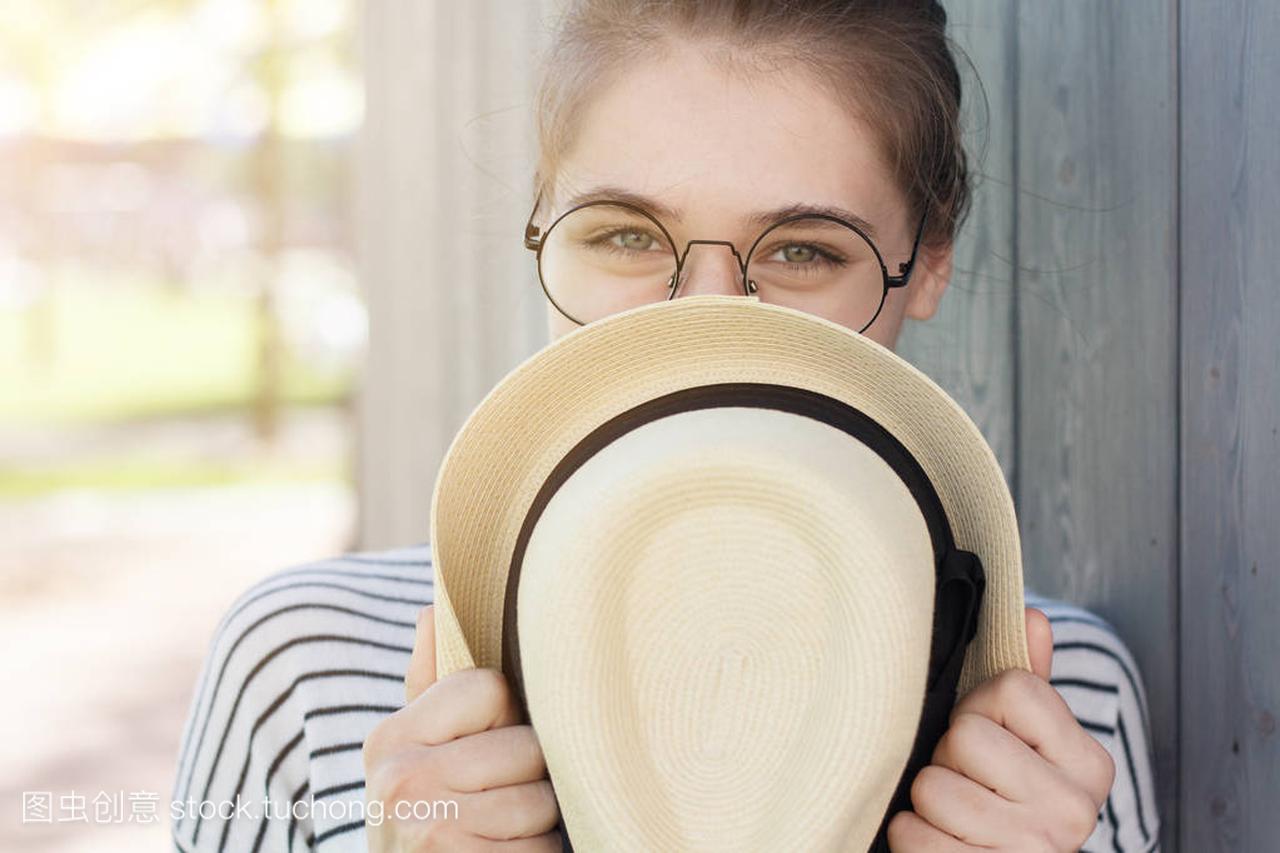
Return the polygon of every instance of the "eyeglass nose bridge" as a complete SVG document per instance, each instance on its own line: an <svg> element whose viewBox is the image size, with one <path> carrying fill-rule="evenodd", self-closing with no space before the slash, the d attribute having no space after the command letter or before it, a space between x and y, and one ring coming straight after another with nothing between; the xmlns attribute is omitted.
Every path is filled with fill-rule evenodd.
<svg viewBox="0 0 1280 853"><path fill-rule="evenodd" d="M740 273L740 284L747 295L754 293L756 289L754 283L748 280L746 274L746 263L737 249L735 243L725 240L694 239L687 242L682 253L678 257L675 271L669 280L668 285L669 290L668 301L674 299L684 281L683 273L688 255L692 245L720 245L728 248L738 265Z"/></svg>

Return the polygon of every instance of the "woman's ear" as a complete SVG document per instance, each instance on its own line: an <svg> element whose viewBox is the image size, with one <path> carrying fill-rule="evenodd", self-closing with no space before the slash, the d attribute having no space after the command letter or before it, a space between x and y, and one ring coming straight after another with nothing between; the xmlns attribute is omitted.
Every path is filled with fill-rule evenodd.
<svg viewBox="0 0 1280 853"><path fill-rule="evenodd" d="M906 316L919 321L928 320L933 316L950 280L953 270L953 243L949 243L942 249L931 249L921 246L907 288L907 303L905 309Z"/></svg>

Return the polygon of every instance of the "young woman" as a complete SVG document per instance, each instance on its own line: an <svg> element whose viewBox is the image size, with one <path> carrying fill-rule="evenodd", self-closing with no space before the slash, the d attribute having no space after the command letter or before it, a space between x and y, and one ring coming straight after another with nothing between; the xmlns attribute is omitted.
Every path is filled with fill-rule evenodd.
<svg viewBox="0 0 1280 853"><path fill-rule="evenodd" d="M958 126L961 86L937 3L878 0L582 0L571 4L547 64L539 105L541 157L536 177L537 203L525 238L537 254L552 336L643 302L702 293L747 294L822 316L892 347L904 322L931 318L952 276L952 244L969 202L969 178ZM475 669L435 680L429 545L354 556L277 573L240 597L218 630L191 710L174 787L173 837L179 850L558 850L558 812L536 739L520 718L500 673ZM1007 673L965 696L933 758L912 787L912 809L895 815L888 832L893 851L1155 850L1158 834L1141 679L1126 649L1103 622L1078 608L1029 596L1028 631L1036 673ZM395 819L390 806L397 801L456 805L433 820ZM231 817L198 812L203 801L234 801L237 794L258 803ZM616 276L618 288L583 290L581 282Z"/></svg>

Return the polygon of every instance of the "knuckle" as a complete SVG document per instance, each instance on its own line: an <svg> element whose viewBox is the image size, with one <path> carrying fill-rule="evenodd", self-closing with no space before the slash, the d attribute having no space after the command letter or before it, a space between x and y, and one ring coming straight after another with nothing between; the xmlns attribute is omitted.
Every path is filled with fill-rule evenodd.
<svg viewBox="0 0 1280 853"><path fill-rule="evenodd" d="M365 767L368 768L387 752L390 744L392 723L390 717L384 719L374 726L366 736L362 744L362 756Z"/></svg>
<svg viewBox="0 0 1280 853"><path fill-rule="evenodd" d="M385 806L392 807L397 803L431 799L436 792L442 789L439 770L431 750L413 749L389 755L376 764L366 776L366 789L369 796L383 801Z"/></svg>
<svg viewBox="0 0 1280 853"><path fill-rule="evenodd" d="M385 800L384 791L387 780L388 772L385 759L372 763L367 763L364 771L366 795L369 800Z"/></svg>
<svg viewBox="0 0 1280 853"><path fill-rule="evenodd" d="M958 714L952 721L944 737L949 739L953 747L957 745L974 745L986 735L987 719L978 713L965 711Z"/></svg>
<svg viewBox="0 0 1280 853"><path fill-rule="evenodd" d="M886 837L891 850L900 850L904 849L913 836L911 812L907 811L899 811L890 821L887 828Z"/></svg>
<svg viewBox="0 0 1280 853"><path fill-rule="evenodd" d="M545 765L545 760L540 743L531 725L524 724L516 727L518 733L514 736L517 742L517 748L525 752L528 763ZM546 773L544 765L543 774L545 778Z"/></svg>
<svg viewBox="0 0 1280 853"><path fill-rule="evenodd" d="M1115 762L1110 753L1097 740L1090 737L1091 745L1087 752L1090 776L1095 780L1101 793L1109 792L1114 782L1116 771Z"/></svg>
<svg viewBox="0 0 1280 853"><path fill-rule="evenodd" d="M954 724L945 731L936 744L930 761L934 763L951 766L953 763L963 761L967 744Z"/></svg>
<svg viewBox="0 0 1280 853"><path fill-rule="evenodd" d="M445 781L448 777L448 766L445 755L440 749L431 747L422 747L414 751L412 758L413 772L416 777L429 783L431 788L440 788L445 787Z"/></svg>
<svg viewBox="0 0 1280 853"><path fill-rule="evenodd" d="M938 763L948 764L952 762L963 761L981 748L986 736L986 718L974 712L961 712L954 717L936 745L934 755Z"/></svg>
<svg viewBox="0 0 1280 853"><path fill-rule="evenodd" d="M497 670L489 668L479 668L469 671L473 688L485 707L497 708L505 706L510 700L510 691L505 677Z"/></svg>
<svg viewBox="0 0 1280 853"><path fill-rule="evenodd" d="M1006 671L996 677L995 688L998 699L1003 703L1013 703L1026 702L1036 693L1039 679L1032 673L1022 670L1015 669Z"/></svg>
<svg viewBox="0 0 1280 853"><path fill-rule="evenodd" d="M553 813L555 802L549 782L541 781L525 787L512 804L512 822L508 839L519 837L547 822Z"/></svg>
<svg viewBox="0 0 1280 853"><path fill-rule="evenodd" d="M1082 791L1077 791L1062 803L1062 819L1059 837L1053 838L1053 849L1071 848L1076 850L1091 835L1097 823L1098 814L1096 806L1090 797Z"/></svg>
<svg viewBox="0 0 1280 853"><path fill-rule="evenodd" d="M379 757L396 751L401 745L402 731L408 730L405 724L411 714L413 706L404 706L381 719L369 732L365 737L362 744L362 754L366 767L378 760Z"/></svg>
<svg viewBox="0 0 1280 853"><path fill-rule="evenodd" d="M923 806L929 803L942 782L946 772L935 765L926 765L917 774L911 785L910 798L917 811Z"/></svg>
<svg viewBox="0 0 1280 853"><path fill-rule="evenodd" d="M541 779L536 784L536 791L537 817L542 818L549 818L553 819L559 815L558 802L549 779Z"/></svg>
<svg viewBox="0 0 1280 853"><path fill-rule="evenodd" d="M400 760L394 754L383 757L367 768L366 773L366 786L367 796L371 799L381 800L386 804L393 803L395 799L394 794L401 789L402 783L403 771Z"/></svg>

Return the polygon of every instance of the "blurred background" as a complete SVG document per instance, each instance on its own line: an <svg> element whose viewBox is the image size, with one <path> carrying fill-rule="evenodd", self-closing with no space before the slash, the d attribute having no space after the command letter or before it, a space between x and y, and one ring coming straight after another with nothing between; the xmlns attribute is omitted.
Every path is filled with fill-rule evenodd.
<svg viewBox="0 0 1280 853"><path fill-rule="evenodd" d="M1 850L164 850L165 824L20 826L17 811L20 790L83 795L90 818L99 793L150 791L167 798L177 743L195 675L216 622L235 595L271 569L348 550L355 539L352 390L366 342L366 313L356 280L351 222L353 153L363 109L356 6L351 0L33 0L0 4L0 544L0 678L14 698L0 709Z"/></svg>

